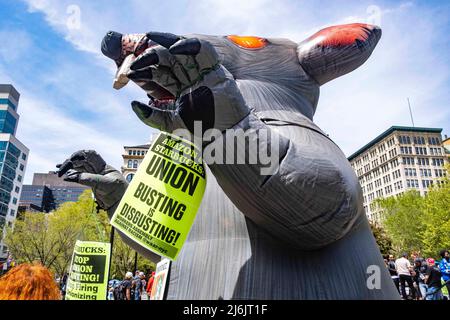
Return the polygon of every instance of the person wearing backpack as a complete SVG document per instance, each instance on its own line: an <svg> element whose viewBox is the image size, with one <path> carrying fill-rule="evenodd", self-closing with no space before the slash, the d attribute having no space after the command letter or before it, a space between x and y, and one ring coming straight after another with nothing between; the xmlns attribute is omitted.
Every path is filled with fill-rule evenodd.
<svg viewBox="0 0 450 320"><path fill-rule="evenodd" d="M132 300L133 297L131 293L132 281L133 275L131 272L127 272L125 276L125 278L116 288L114 294L115 292L114 299L117 300Z"/></svg>
<svg viewBox="0 0 450 320"><path fill-rule="evenodd" d="M439 268L435 264L435 260L432 258L428 258L427 261L429 267L426 274L425 278L425 282L427 286L426 300L442 300L443 298L441 288L441 272Z"/></svg>
<svg viewBox="0 0 450 320"><path fill-rule="evenodd" d="M143 279L145 279L145 275L143 272L139 272L134 278L132 287L134 290L134 300L141 300L141 295L143 288Z"/></svg>
<svg viewBox="0 0 450 320"><path fill-rule="evenodd" d="M439 253L442 259L439 264L439 268L441 272L442 276L442 280L446 283L446 287L449 295L450 295L450 281L449 283L450 277L450 255L448 250L443 250Z"/></svg>
<svg viewBox="0 0 450 320"><path fill-rule="evenodd" d="M114 286L113 293L113 299L116 300L125 300L123 292L122 282L124 281L120 281L119 283Z"/></svg>
<svg viewBox="0 0 450 320"><path fill-rule="evenodd" d="M427 273L428 269L428 266L427 261L421 258L416 258L414 261L414 270L415 274L413 277L413 279L418 288L418 292L420 295L420 297L423 301L426 298L427 286L425 282L425 277Z"/></svg>
<svg viewBox="0 0 450 320"><path fill-rule="evenodd" d="M138 281L140 280L139 275L140 270L136 270L134 275L131 280L131 300L139 300L136 294L139 291L135 289L138 287Z"/></svg>

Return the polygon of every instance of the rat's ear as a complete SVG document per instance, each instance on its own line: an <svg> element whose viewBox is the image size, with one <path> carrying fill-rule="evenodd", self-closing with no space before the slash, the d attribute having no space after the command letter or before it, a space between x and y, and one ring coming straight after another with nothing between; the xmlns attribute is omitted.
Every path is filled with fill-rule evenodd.
<svg viewBox="0 0 450 320"><path fill-rule="evenodd" d="M323 29L299 44L297 49L299 61L304 70L321 85L327 82L352 71L359 67L368 59L378 42L381 36L381 30L378 26L358 23L334 26Z"/></svg>

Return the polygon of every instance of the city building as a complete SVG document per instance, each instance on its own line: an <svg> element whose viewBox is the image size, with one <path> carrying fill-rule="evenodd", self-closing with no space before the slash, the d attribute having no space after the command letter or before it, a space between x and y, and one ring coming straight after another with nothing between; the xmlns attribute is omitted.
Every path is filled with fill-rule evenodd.
<svg viewBox="0 0 450 320"><path fill-rule="evenodd" d="M52 192L50 188L44 185L23 185L20 199L19 204L19 213L26 212L48 212L54 209L54 201Z"/></svg>
<svg viewBox="0 0 450 320"><path fill-rule="evenodd" d="M137 170L138 167L142 161L149 150L150 144L143 144L145 145L129 146L124 146L124 153L122 156L124 163L121 169L122 174L129 183L132 179Z"/></svg>
<svg viewBox="0 0 450 320"><path fill-rule="evenodd" d="M412 189L419 191L422 195L426 194L428 187L434 183L440 183L440 179L446 175L444 167L446 160L445 152L442 146L442 139L441 135L442 129L438 128L404 127L394 125L351 155L348 159L357 175L363 192L364 209L369 219L373 221L380 221L380 212L374 202L375 199L397 195Z"/></svg>
<svg viewBox="0 0 450 320"><path fill-rule="evenodd" d="M82 192L90 188L76 183L68 182L57 176L56 172L51 171L48 173L34 173L32 185L24 185L22 189L22 194L19 203L19 212L29 211L48 212L58 208L62 203L69 202L73 202L77 201Z"/></svg>
<svg viewBox="0 0 450 320"><path fill-rule="evenodd" d="M450 162L450 138L446 137L448 136L446 134L442 143L442 147L443 147L447 157L448 162Z"/></svg>
<svg viewBox="0 0 450 320"><path fill-rule="evenodd" d="M122 155L123 160L123 164L121 167L121 173L129 183L135 174L140 164L143 160L149 149L153 140L157 137L158 134L154 133L150 137L148 144L139 145L133 146L124 146L124 152Z"/></svg>
<svg viewBox="0 0 450 320"><path fill-rule="evenodd" d="M15 137L19 120L19 116L17 112L20 95L16 89L11 85L7 84L0 84L0 229L6 226L13 227L16 216L18 211L19 201L29 153L29 149L25 146ZM5 260L8 254L8 250L2 239L0 239L0 260Z"/></svg>
<svg viewBox="0 0 450 320"><path fill-rule="evenodd" d="M53 171L46 173L34 173L33 178L32 185L23 185L23 192L19 202L21 212L26 211L30 208L31 203L33 206L31 211L49 212L58 208L62 204L66 202L76 202L83 191L90 188L76 183L64 181L63 178L58 177L57 173ZM36 210L39 206L40 210Z"/></svg>

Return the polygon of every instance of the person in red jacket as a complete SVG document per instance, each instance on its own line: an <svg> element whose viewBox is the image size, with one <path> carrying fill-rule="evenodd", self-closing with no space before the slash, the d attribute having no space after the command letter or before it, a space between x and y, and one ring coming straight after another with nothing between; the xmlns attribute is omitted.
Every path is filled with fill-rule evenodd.
<svg viewBox="0 0 450 320"><path fill-rule="evenodd" d="M155 272L153 271L149 280L147 286L146 290L150 298L151 293L154 280L155 274Z"/></svg>

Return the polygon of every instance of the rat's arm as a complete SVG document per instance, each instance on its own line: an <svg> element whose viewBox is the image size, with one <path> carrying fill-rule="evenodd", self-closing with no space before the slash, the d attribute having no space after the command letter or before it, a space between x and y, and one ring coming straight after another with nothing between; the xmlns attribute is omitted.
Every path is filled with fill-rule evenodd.
<svg viewBox="0 0 450 320"><path fill-rule="evenodd" d="M64 180L77 183L91 187L97 201L99 205L102 209L106 210L110 219L114 213L118 205L128 186L128 184L120 172L114 168L106 164L100 155L96 152L92 150L81 150L76 152L61 165L56 166L59 168L58 175L64 176ZM160 256L148 250L141 246L121 232L117 230L123 241L133 249L154 262L160 261Z"/></svg>

